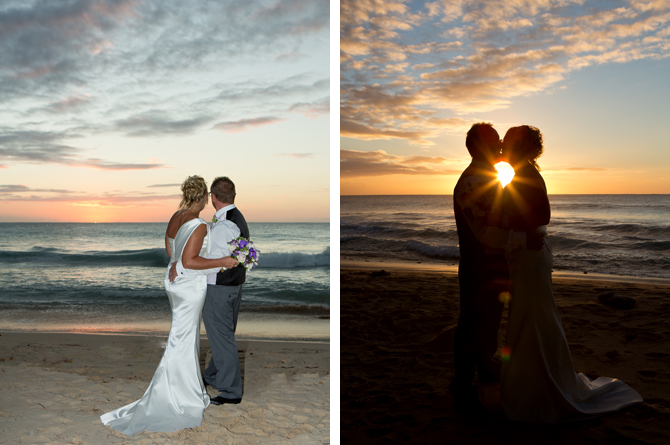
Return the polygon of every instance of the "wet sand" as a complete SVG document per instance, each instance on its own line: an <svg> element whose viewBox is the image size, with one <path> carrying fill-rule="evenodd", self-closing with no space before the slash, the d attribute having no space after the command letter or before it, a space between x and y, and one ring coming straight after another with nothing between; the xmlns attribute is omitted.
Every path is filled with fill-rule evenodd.
<svg viewBox="0 0 670 445"><path fill-rule="evenodd" d="M66 311L23 311L0 312L0 329L13 332L75 333L84 334L125 335L137 335L167 336L171 326L171 313L160 314L124 313L74 313ZM245 340L254 340L307 341L328 342L330 337L330 321L327 315L318 316L310 315L240 312L235 338ZM206 335L205 325L201 323L200 333L204 338Z"/></svg>

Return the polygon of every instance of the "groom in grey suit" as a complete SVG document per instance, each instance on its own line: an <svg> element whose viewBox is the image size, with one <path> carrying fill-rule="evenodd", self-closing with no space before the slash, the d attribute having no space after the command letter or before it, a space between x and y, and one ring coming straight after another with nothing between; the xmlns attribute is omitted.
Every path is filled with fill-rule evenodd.
<svg viewBox="0 0 670 445"><path fill-rule="evenodd" d="M204 271L185 270L179 262L176 267L177 274L184 274L206 272L208 285L205 303L203 309L203 319L212 352L212 356L203 376L204 383L220 391L219 395L211 400L212 404L219 405L227 403L240 403L242 396L242 384L238 351L235 334L242 293L242 286L245 281L246 271L242 265L229 269L212 273L212 269ZM234 183L227 177L217 177L210 186L212 203L216 210L209 238L210 247L208 256L213 259L230 255L228 248L228 242L240 236L249 238L250 234L244 217L234 204L236 194Z"/></svg>

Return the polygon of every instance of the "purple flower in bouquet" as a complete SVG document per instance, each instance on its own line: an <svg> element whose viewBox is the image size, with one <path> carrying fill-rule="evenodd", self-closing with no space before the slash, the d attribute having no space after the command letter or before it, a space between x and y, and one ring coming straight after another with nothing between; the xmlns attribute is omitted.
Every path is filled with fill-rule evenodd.
<svg viewBox="0 0 670 445"><path fill-rule="evenodd" d="M245 269L251 271L257 266L260 253L260 251L255 248L252 241L243 237L238 237L228 243L230 247L229 248L232 257L236 259Z"/></svg>

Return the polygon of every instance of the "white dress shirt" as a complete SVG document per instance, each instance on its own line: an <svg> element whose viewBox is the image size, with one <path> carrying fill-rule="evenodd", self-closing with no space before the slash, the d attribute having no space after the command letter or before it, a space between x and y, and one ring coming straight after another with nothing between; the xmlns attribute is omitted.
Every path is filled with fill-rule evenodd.
<svg viewBox="0 0 670 445"><path fill-rule="evenodd" d="M215 214L215 218L219 221L212 223L208 239L209 249L208 259L217 259L231 255L228 244L228 242L237 238L240 236L240 231L236 224L226 219L226 213L236 206L232 204L218 210ZM207 275L207 284L216 285L216 275L221 269L220 267L201 270L189 269L184 268L181 259L177 264L176 269L179 276Z"/></svg>

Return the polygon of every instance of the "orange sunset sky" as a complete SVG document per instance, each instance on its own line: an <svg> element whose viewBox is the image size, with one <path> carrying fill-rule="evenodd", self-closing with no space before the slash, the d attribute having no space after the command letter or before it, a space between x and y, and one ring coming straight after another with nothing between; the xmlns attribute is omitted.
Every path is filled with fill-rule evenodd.
<svg viewBox="0 0 670 445"><path fill-rule="evenodd" d="M343 0L340 30L341 60L341 138L340 171L342 195L375 194L451 194L457 178L470 161L465 145L465 134L473 122L492 122L502 137L509 127L525 124L536 126L544 133L545 154L538 160L550 194L629 194L670 194L670 139L666 131L670 116L670 2L641 0L609 1L573 0L549 0L537 2L522 0L409 2L397 0L366 2Z"/></svg>
<svg viewBox="0 0 670 445"><path fill-rule="evenodd" d="M250 222L329 221L329 9L327 3L298 1L186 2L179 0L91 0L74 2L3 2L0 6L0 164L0 222L32 221L75 222L166 222L179 205L181 183L188 175L199 174L209 183L217 176L229 176L237 184L237 204ZM208 219L214 213L211 205L200 215Z"/></svg>

